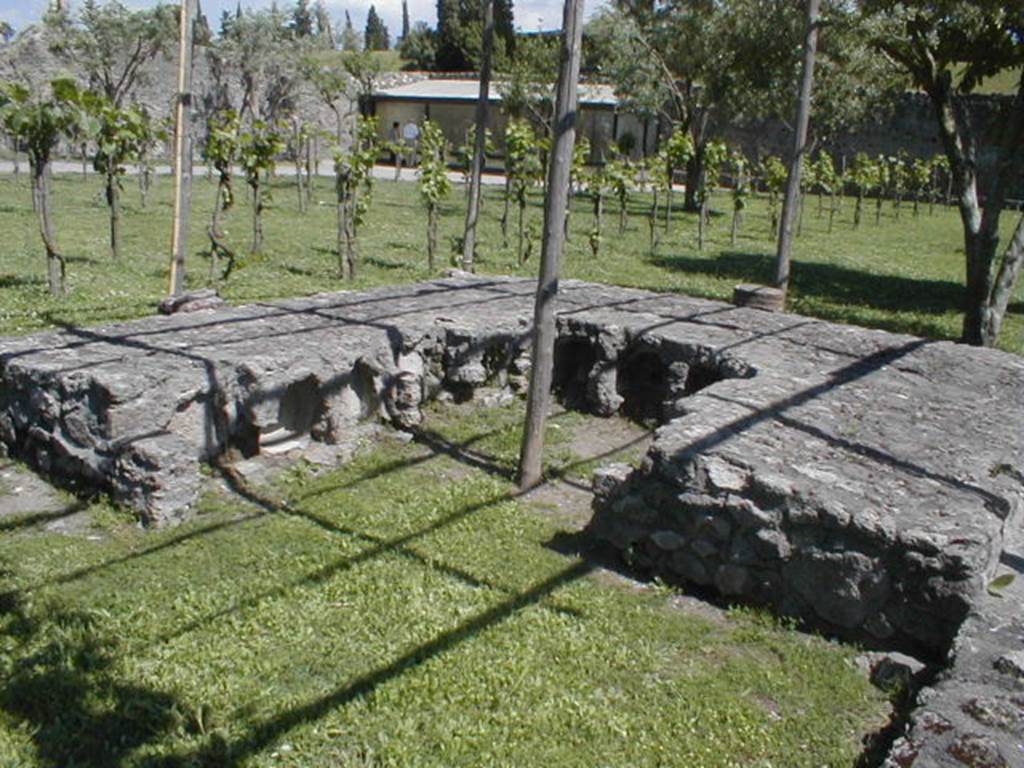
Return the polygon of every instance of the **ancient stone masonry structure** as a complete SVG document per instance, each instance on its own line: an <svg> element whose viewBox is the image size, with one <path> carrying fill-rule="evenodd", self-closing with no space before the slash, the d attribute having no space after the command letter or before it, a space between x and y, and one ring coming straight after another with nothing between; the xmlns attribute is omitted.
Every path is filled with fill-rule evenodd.
<svg viewBox="0 0 1024 768"><path fill-rule="evenodd" d="M602 415L618 412L661 426L641 467L607 466L595 476L595 512L590 531L617 548L631 565L672 582L698 584L732 598L767 604L835 633L938 659L948 652L998 566L1007 532L1019 529L1024 496L1024 361L1012 355L681 297L567 281L561 295L554 387L566 405ZM330 295L0 340L0 443L42 469L103 486L155 526L185 518L199 491L200 464L233 449L248 456L291 434L329 443L339 441L362 420L381 419L407 430L421 423L421 405L445 390L462 399L484 384L522 392L529 369L528 344L534 285L524 280L459 276L426 284Z"/></svg>

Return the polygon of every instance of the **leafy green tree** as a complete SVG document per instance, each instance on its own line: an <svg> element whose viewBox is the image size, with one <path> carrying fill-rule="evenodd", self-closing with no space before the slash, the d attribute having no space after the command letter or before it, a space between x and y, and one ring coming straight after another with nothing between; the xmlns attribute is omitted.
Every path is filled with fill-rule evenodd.
<svg viewBox="0 0 1024 768"><path fill-rule="evenodd" d="M483 6L480 0L437 0L437 42L434 69L441 71L464 71L477 69L480 62L481 45L483 37ZM511 55L517 46L510 0L495 0L494 8L495 54L498 60ZM547 80L551 79L549 70Z"/></svg>
<svg viewBox="0 0 1024 768"><path fill-rule="evenodd" d="M414 70L427 70L433 68L436 58L436 37L434 32L425 21L417 21L407 35L403 36L399 49L401 57L408 62L407 66Z"/></svg>
<svg viewBox="0 0 1024 768"><path fill-rule="evenodd" d="M667 197L665 212L665 232L669 231L673 204L672 197L675 175L677 171L687 168L694 155L694 141L688 132L678 127L671 135L664 145L664 171L667 178L665 182Z"/></svg>
<svg viewBox="0 0 1024 768"><path fill-rule="evenodd" d="M849 169L849 179L855 191L856 201L853 218L853 225L855 229L859 227L862 219L864 200L865 195L876 183L878 176L874 161L864 153L857 153Z"/></svg>
<svg viewBox="0 0 1024 768"><path fill-rule="evenodd" d="M445 160L447 145L442 129L437 123L428 120L423 123L420 140L421 160L419 171L419 191L428 211L427 237L428 267L432 274L435 267L435 256L437 248L438 230L441 202L451 193L451 183L447 174L447 166Z"/></svg>
<svg viewBox="0 0 1024 768"><path fill-rule="evenodd" d="M177 37L177 8L169 5L159 5L151 10L132 11L117 0L109 0L101 4L93 0L86 0L75 18L65 13L50 14L46 18L52 50L70 66L84 74L91 87L98 91L116 107L121 107L136 87L146 79L149 67L158 54L165 52Z"/></svg>
<svg viewBox="0 0 1024 768"><path fill-rule="evenodd" d="M18 140L28 154L32 187L33 208L36 213L47 258L49 292L55 296L65 293L66 261L56 241L52 215L50 180L52 155L61 140L71 135L73 127L83 120L82 94L72 79L57 79L52 82L48 94L33 94L24 86L10 83L0 87L0 124L8 134Z"/></svg>
<svg viewBox="0 0 1024 768"><path fill-rule="evenodd" d="M886 193L890 186L890 164L887 157L879 155L872 164L872 169L874 173L869 189L873 191L875 195L875 221L876 225L880 225L883 203Z"/></svg>
<svg viewBox="0 0 1024 768"><path fill-rule="evenodd" d="M730 154L729 161L733 184L731 193L733 205L733 213L731 225L730 239L731 245L735 246L740 228L741 228L749 194L749 164L744 154L738 150L733 150Z"/></svg>
<svg viewBox="0 0 1024 768"><path fill-rule="evenodd" d="M94 137L96 149L93 159L93 168L104 177L105 194L110 216L110 243L112 256L116 259L121 256L122 234L122 209L121 196L127 163L139 160L146 147L153 141L156 131L147 113L138 106L121 108L101 96L88 102L90 118L95 122Z"/></svg>
<svg viewBox="0 0 1024 768"><path fill-rule="evenodd" d="M223 215L234 206L233 166L237 160L240 146L240 126L238 114L232 110L226 110L210 116L207 137L203 155L217 173L217 185L208 233L211 244L210 282L228 278L235 267L235 254L226 244L221 224ZM220 255L228 259L222 274L218 275Z"/></svg>
<svg viewBox="0 0 1024 768"><path fill-rule="evenodd" d="M714 188L718 182L722 169L729 157L728 149L724 143L719 141L709 141L705 149L704 172L701 181L701 186L698 197L700 205L698 220L698 250L703 250L705 238L705 232L708 224L710 199Z"/></svg>
<svg viewBox="0 0 1024 768"><path fill-rule="evenodd" d="M273 125L260 121L254 121L250 127L239 136L238 151L238 163L252 192L253 210L251 253L258 254L262 252L264 237L262 222L262 215L268 195L264 188L264 177L274 169L276 156L284 150L285 144L281 132Z"/></svg>
<svg viewBox="0 0 1024 768"><path fill-rule="evenodd" d="M825 152L821 152L812 166L815 185L818 196L818 213L820 217L823 207L823 199L826 194L829 198L829 215L828 232L832 233L834 217L837 210L837 193L842 192L842 180L835 167L831 156Z"/></svg>
<svg viewBox="0 0 1024 768"><path fill-rule="evenodd" d="M390 38L388 30L379 16L373 4L371 4L368 12L364 34L364 49L369 51L372 50L388 50L390 47Z"/></svg>
<svg viewBox="0 0 1024 768"><path fill-rule="evenodd" d="M377 153L376 139L377 125L376 118L360 117L357 121L353 138L347 149L337 148L335 155L335 176L337 203L337 255L339 263L339 275L346 280L355 280L357 269L357 242L358 228L365 219L372 193L372 169Z"/></svg>
<svg viewBox="0 0 1024 768"><path fill-rule="evenodd" d="M529 190L543 179L544 167L540 158L541 144L531 124L523 120L510 120L506 128L505 140L506 154L506 187L505 206L502 222L503 233L507 231L507 222L510 198L515 200L518 216L517 235L517 260L522 265L524 253L525 216Z"/></svg>
<svg viewBox="0 0 1024 768"><path fill-rule="evenodd" d="M692 135L695 151L687 167L687 210L696 211L706 143L724 126L739 120L779 118L790 122L794 113L805 23L802 4L786 0L732 0L725 2L618 3L594 19L588 27L592 44L592 66L614 82L622 105L638 114L658 116ZM867 35L857 21L854 4L840 0L825 0L822 26L828 30L818 48L814 138L821 142L838 129L846 129L874 116L897 89L884 61L871 51Z"/></svg>
<svg viewBox="0 0 1024 768"><path fill-rule="evenodd" d="M1012 185L1020 180L1019 168L1024 154L1024 4L1000 0L907 0L897 3L880 0L862 0L862 5L875 32L874 43L927 96L933 105L939 131L948 162L963 229L966 266L966 305L961 339L970 344L989 346L995 344L1024 264L1024 216L1019 219L1007 247L1001 247L999 223ZM972 127L963 100L987 78L1006 70L1015 71L1018 82L1016 94L997 121L996 140L989 150L996 160L985 175L979 165L980 137Z"/></svg>
<svg viewBox="0 0 1024 768"><path fill-rule="evenodd" d="M629 194L633 189L635 181L634 169L626 156L618 154L605 165L605 174L611 194L617 199L619 215L618 220L618 231L620 235L625 232L628 216L628 202Z"/></svg>
<svg viewBox="0 0 1024 768"><path fill-rule="evenodd" d="M410 34L411 30L409 11L407 0L402 0L402 25L401 36L403 40Z"/></svg>
<svg viewBox="0 0 1024 768"><path fill-rule="evenodd" d="M15 31L11 24L6 21L0 21L0 37L5 45L11 42L15 35Z"/></svg>
<svg viewBox="0 0 1024 768"><path fill-rule="evenodd" d="M296 109L295 99L301 78L302 64L306 51L293 37L287 16L276 10L247 11L234 19L228 36L220 40L208 50L213 69L227 79L237 78L237 85L222 82L221 89L224 93L240 92L237 108L243 122L249 124L260 122L266 124L279 122ZM223 103L222 107L231 107L231 103Z"/></svg>

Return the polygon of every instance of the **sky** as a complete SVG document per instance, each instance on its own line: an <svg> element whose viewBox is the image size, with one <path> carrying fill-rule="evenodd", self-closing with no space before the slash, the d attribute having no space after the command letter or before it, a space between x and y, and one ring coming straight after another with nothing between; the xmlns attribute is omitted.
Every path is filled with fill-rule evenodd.
<svg viewBox="0 0 1024 768"><path fill-rule="evenodd" d="M330 14L336 21L343 18L347 9L358 32L363 30L366 13L372 2L388 27L392 40L401 32L401 0L324 0ZM560 27L563 3L559 0L513 0L515 23L522 30L552 29ZM18 30L39 20L52 0L0 0L0 20L6 21ZM411 24L423 20L433 27L436 21L436 0L408 0ZM235 11L237 0L200 0L200 4L212 27L216 29L222 10ZM144 8L156 6L159 0L121 0L129 8ZM271 0L241 0L242 9L265 8L271 6ZM294 6L294 0L278 0L279 7L286 9ZM588 12L595 10L599 0L588 2ZM71 0L72 11L78 6L76 0Z"/></svg>

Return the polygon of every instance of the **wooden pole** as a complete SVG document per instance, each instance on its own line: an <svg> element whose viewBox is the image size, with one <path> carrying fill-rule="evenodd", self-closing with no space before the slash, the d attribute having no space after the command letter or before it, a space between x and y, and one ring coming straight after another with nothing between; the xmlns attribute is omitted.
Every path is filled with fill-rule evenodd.
<svg viewBox="0 0 1024 768"><path fill-rule="evenodd" d="M464 234L462 266L464 270L475 271L476 228L479 215L481 188L481 179L484 165L486 146L486 131L494 34L494 0L483 0L484 10L484 32L483 36L479 93L475 116L476 123L469 196Z"/></svg>
<svg viewBox="0 0 1024 768"><path fill-rule="evenodd" d="M564 221L567 209L575 134L582 35L583 0L565 0L560 67L553 127L554 139L548 167L542 252L534 315L531 377L527 405L527 412L519 465L519 488L526 491L542 480L542 460L545 427L551 396L556 328L554 314L561 258L564 247L565 233Z"/></svg>
<svg viewBox="0 0 1024 768"><path fill-rule="evenodd" d="M807 27L793 152L786 188L778 239L775 285L785 293L788 289L794 225L798 209L802 158L806 148L812 97L813 79L818 33L820 0L807 0Z"/></svg>
<svg viewBox="0 0 1024 768"><path fill-rule="evenodd" d="M174 183L174 210L171 251L169 295L177 295L183 292L190 212L192 174L190 124L192 100L192 70L193 22L197 0L182 0L180 11L178 85L175 137Z"/></svg>

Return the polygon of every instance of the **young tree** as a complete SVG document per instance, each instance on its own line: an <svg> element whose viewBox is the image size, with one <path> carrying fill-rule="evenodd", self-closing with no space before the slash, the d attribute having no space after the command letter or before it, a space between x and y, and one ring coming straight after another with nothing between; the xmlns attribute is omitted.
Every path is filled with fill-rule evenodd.
<svg viewBox="0 0 1024 768"><path fill-rule="evenodd" d="M440 207L440 203L451 193L451 183L448 177L445 157L447 144L440 126L436 123L428 120L423 123L420 142L421 160L419 171L419 190L428 210L427 238L428 266L432 274L434 270Z"/></svg>
<svg viewBox="0 0 1024 768"><path fill-rule="evenodd" d="M617 198L619 211L618 226L618 231L621 236L626 230L628 214L628 200L629 194L634 184L634 173L627 156L618 154L614 159L607 163L605 167L605 174L611 193Z"/></svg>
<svg viewBox="0 0 1024 768"><path fill-rule="evenodd" d="M966 305L961 339L969 344L994 346L1024 263L1024 217L1020 218L1007 246L1001 249L999 224L1012 183L1019 178L1019 168L1024 152L1024 45L1020 39L1024 23L1024 5L998 0L905 0L899 3L865 0L863 4L870 20L878 25L875 45L931 99L950 170L963 228L966 269ZM996 159L984 179L979 166L979 137L969 122L963 99L987 78L1004 70L1018 70L1017 94L1006 106L999 121L998 140L991 150Z"/></svg>
<svg viewBox="0 0 1024 768"><path fill-rule="evenodd" d="M743 214L746 207L746 202L749 192L749 166L745 156L740 150L734 150L730 155L730 161L733 184L732 189L733 211L730 236L730 242L732 246L736 245L738 234L743 222Z"/></svg>
<svg viewBox="0 0 1024 768"><path fill-rule="evenodd" d="M694 155L694 146L692 138L689 133L678 126L670 136L665 144L664 151L666 186L665 232L669 232L673 203L673 189L676 170L687 168Z"/></svg>
<svg viewBox="0 0 1024 768"><path fill-rule="evenodd" d="M714 187L718 180L722 168L728 159L728 150L725 144L719 141L711 141L706 144L704 165L705 169L702 180L702 186L698 193L699 204L698 223L698 250L703 250L709 215L709 202Z"/></svg>
<svg viewBox="0 0 1024 768"><path fill-rule="evenodd" d="M875 193L875 220L876 226L880 225L882 208L884 199L890 184L890 165L886 157L879 155L872 165L874 173L870 188L874 189Z"/></svg>
<svg viewBox="0 0 1024 768"><path fill-rule="evenodd" d="M52 81L49 95L32 94L23 86L9 83L0 88L0 124L6 132L20 142L28 154L32 187L33 207L36 213L47 258L49 292L55 296L65 293L66 261L56 242L52 216L50 185L52 155L62 138L69 136L72 128L83 119L81 94L73 80L60 79Z"/></svg>
<svg viewBox="0 0 1024 768"><path fill-rule="evenodd" d="M848 172L850 182L854 188L856 199L853 218L853 228L858 228L862 220L864 196L869 189L874 185L877 175L874 162L863 152L856 154Z"/></svg>
<svg viewBox="0 0 1024 768"><path fill-rule="evenodd" d="M146 112L137 106L120 108L100 96L89 104L89 114L95 122L95 136L96 150L93 160L93 168L104 177L105 193L110 215L110 243L112 256L116 259L120 257L122 236L122 215L121 194L123 190L122 180L126 171L125 164L139 159L146 146L153 141L155 130Z"/></svg>
<svg viewBox="0 0 1024 768"><path fill-rule="evenodd" d="M774 237L778 233L779 221L779 199L784 190L788 173L785 165L778 156L770 155L762 159L760 166L760 175L768 194L768 204L771 223L771 231Z"/></svg>
<svg viewBox="0 0 1024 768"><path fill-rule="evenodd" d="M561 257L564 247L564 221L567 205L574 142L578 84L582 42L583 0L566 0L563 19L561 58L555 107L554 138L547 177L542 255L535 303L531 373L518 475L520 490L526 490L538 484L542 477L544 435L553 379L555 329L554 304L557 296Z"/></svg>
<svg viewBox="0 0 1024 768"><path fill-rule="evenodd" d="M517 261L522 265L524 252L525 218L529 189L542 180L543 168L539 154L539 142L533 128L528 122L521 120L510 120L506 128L506 177L507 181L505 203L505 210L502 220L503 233L507 231L507 221L510 197L515 199L518 214L517 235Z"/></svg>
<svg viewBox="0 0 1024 768"><path fill-rule="evenodd" d="M335 161L337 207L337 254L339 265L339 276L348 281L355 279L357 268L357 233L367 211L372 189L372 168L377 153L376 140L376 118L357 118L354 135L348 149L336 148Z"/></svg>
<svg viewBox="0 0 1024 768"><path fill-rule="evenodd" d="M217 184L213 209L208 234L211 244L210 282L214 282L221 279L227 279L235 266L234 252L225 243L225 235L221 227L222 216L234 205L233 166L238 157L240 124L237 113L232 110L225 110L212 116L209 121L207 139L205 146L205 158L213 167L217 173ZM218 275L218 260L221 255L226 256L228 261L222 274Z"/></svg>
<svg viewBox="0 0 1024 768"><path fill-rule="evenodd" d="M258 254L262 252L264 238L263 234L262 217L267 195L264 189L264 176L274 169L276 155L283 151L285 145L281 134L275 126L256 120L239 138L238 151L238 163L252 192L253 212L251 253Z"/></svg>

